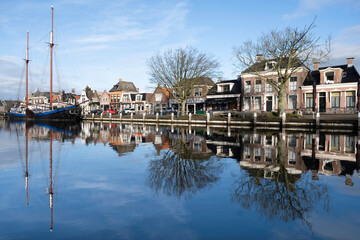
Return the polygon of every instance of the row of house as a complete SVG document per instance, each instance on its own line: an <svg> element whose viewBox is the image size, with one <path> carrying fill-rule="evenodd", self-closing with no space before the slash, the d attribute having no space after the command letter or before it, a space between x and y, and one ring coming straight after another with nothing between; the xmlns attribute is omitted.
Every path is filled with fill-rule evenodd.
<svg viewBox="0 0 360 240"><path fill-rule="evenodd" d="M286 112L302 113L307 113L315 111L321 112L340 113L355 113L357 110L356 106L357 102L358 88L360 77L354 65L354 58L347 58L347 64L333 66L319 67L318 63L315 64L312 70L304 66L298 67L286 84L286 95L285 106ZM237 79L229 80L218 80L215 82L209 78L203 78L199 79L194 87L193 94L186 102L186 112L197 113L208 111L215 108L224 107L236 110L243 111L259 112L266 111L268 112L277 111L278 107L278 94L270 84L260 78L258 73L251 72L251 67L241 73ZM138 112L153 112L160 111L165 107L173 107L178 110L181 106L172 96L172 91L161 86L157 86L153 93L140 93L138 88L131 82L124 81L120 80L113 86L108 93L105 90L99 98L100 100L98 105L103 111L109 108L121 111L125 108L133 108ZM277 62L263 60L261 55L258 55L256 64L264 69L263 73L265 77L276 81L278 77L276 72L271 69Z"/></svg>
<svg viewBox="0 0 360 240"><path fill-rule="evenodd" d="M286 84L286 93L285 106L286 112L307 113L314 111L336 113L356 113L356 109L360 77L354 65L354 58L347 58L347 64L332 66L320 67L316 62L312 70L304 66L299 66ZM258 55L256 65L264 70L261 80L258 73L253 72L251 67L240 74L237 79L229 80L219 80L215 82L209 78L201 78L197 80L191 96L186 102L186 113L202 113L218 107L224 107L240 111L260 112L265 111L270 112L278 110L278 94L271 85L265 82L263 77L277 81L278 77L277 72L271 70L277 63L273 61L263 60L261 55ZM158 112L167 107L173 107L180 110L180 105L173 97L171 90L158 85L152 93L142 93L131 81L124 81L120 78L107 93L106 89L102 92L93 91L88 87L84 89L80 95L76 95L74 91L70 93L59 92L53 94L53 106L57 108L65 107L77 103L81 105L85 114L94 109L100 109L104 111L111 109L121 112L126 108L132 108L137 112L144 112L151 113ZM37 91L29 94L29 104L46 107L49 105L50 93Z"/></svg>

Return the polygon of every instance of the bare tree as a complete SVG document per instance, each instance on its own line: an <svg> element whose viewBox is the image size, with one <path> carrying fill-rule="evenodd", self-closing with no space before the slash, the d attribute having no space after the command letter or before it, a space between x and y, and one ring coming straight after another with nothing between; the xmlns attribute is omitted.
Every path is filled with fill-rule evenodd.
<svg viewBox="0 0 360 240"><path fill-rule="evenodd" d="M282 114L285 110L286 88L286 82L288 82L292 74L303 68L307 69L311 64L321 62L327 59L330 53L330 37L323 42L320 42L321 38L316 36L314 32L314 21L309 25L301 29L288 27L283 30L273 30L268 33L263 33L258 39L256 43L249 41L243 42L242 45L233 47L233 51L237 61L235 65L245 73L251 73L256 75L260 79L271 85L278 94L278 113ZM276 80L268 77L273 73L279 78ZM262 54L262 59L257 58Z"/></svg>
<svg viewBox="0 0 360 240"><path fill-rule="evenodd" d="M152 83L157 83L169 90L177 102L181 103L181 114L185 115L185 107L186 101L192 96L194 86L197 80L203 77L211 78L216 76L220 73L218 69L220 65L217 59L215 59L213 55L206 53L200 53L197 49L190 47L180 48L173 50L168 50L162 53L159 52L154 56L146 60L149 68L149 74Z"/></svg>

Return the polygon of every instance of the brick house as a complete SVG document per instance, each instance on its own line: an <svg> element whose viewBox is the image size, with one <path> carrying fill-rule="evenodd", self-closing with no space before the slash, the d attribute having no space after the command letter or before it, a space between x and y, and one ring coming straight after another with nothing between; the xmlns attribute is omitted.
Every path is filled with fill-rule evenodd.
<svg viewBox="0 0 360 240"><path fill-rule="evenodd" d="M272 70L276 62L272 60L262 60L262 56L258 54L256 63L241 73L242 93L243 99L242 110L259 112L264 111L270 112L278 110L278 95L271 85L265 82L265 78L275 80L273 81L278 81L277 72ZM302 100L301 92L298 90L305 80L309 71L305 66L297 66L297 70L292 75L290 79L286 83L286 88L285 111L288 112L293 112L299 109L301 105ZM252 72L252 69L260 69L259 73Z"/></svg>
<svg viewBox="0 0 360 240"><path fill-rule="evenodd" d="M347 58L347 64L343 65L331 66L323 67L319 68L319 64L314 64L314 69L310 72L301 88L301 94L303 98L301 108L304 113L312 112L314 98L313 97L314 92L316 91L315 102L316 111L322 112L339 113L354 113L357 111L356 106L356 99L358 87L358 83L360 80L359 74L353 64L354 58ZM314 82L316 87L314 90Z"/></svg>
<svg viewBox="0 0 360 240"><path fill-rule="evenodd" d="M191 96L186 102L186 106L187 112L195 113L201 111L206 111L206 97L210 89L214 87L215 83L210 78L202 77L198 79L197 78L194 88L193 92Z"/></svg>
<svg viewBox="0 0 360 240"><path fill-rule="evenodd" d="M232 80L228 80L220 81L216 82L214 86L210 89L206 97L206 102L207 110L208 110L220 107L225 107L230 108L235 110L239 110L240 108L241 85L241 80L239 77L238 79Z"/></svg>
<svg viewBox="0 0 360 240"><path fill-rule="evenodd" d="M158 112L162 110L162 108L168 107L169 105L170 96L170 92L167 88L161 87L161 85L159 83L158 85L151 96L148 101L149 105L149 111L152 112Z"/></svg>
<svg viewBox="0 0 360 240"><path fill-rule="evenodd" d="M135 86L133 82L124 81L120 78L117 84L116 83L110 91L109 90L110 100L110 108L118 111L122 111L125 108L130 108L131 106L131 94L134 93L138 93L138 89Z"/></svg>
<svg viewBox="0 0 360 240"><path fill-rule="evenodd" d="M152 93L136 93L132 94L131 95L132 107L134 108L137 113L141 113L145 112L149 113L150 111L149 100L151 99Z"/></svg>

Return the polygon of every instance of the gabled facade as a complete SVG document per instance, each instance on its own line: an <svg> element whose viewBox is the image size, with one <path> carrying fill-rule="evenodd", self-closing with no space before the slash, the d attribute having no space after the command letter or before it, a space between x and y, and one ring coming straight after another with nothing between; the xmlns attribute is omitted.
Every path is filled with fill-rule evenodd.
<svg viewBox="0 0 360 240"><path fill-rule="evenodd" d="M301 92L303 100L301 107L304 113L311 112L313 111L314 94L315 92L315 111L321 112L340 113L356 113L356 103L358 87L358 83L360 80L359 74L353 65L354 58L347 58L347 64L343 65L331 66L323 67L319 68L319 64L314 64L314 69L310 72L301 88Z"/></svg>
<svg viewBox="0 0 360 240"><path fill-rule="evenodd" d="M214 87L215 83L209 78L202 77L197 80L194 86L194 89L191 98L189 98L186 102L186 106L187 112L195 113L197 112L206 111L206 97L210 89Z"/></svg>
<svg viewBox="0 0 360 240"><path fill-rule="evenodd" d="M225 80L216 82L214 86L210 89L206 97L206 102L207 110L210 110L215 108L222 107L230 108L236 110L240 110L241 90L241 80L239 77L238 79L232 80Z"/></svg>
<svg viewBox="0 0 360 240"><path fill-rule="evenodd" d="M108 110L110 106L110 97L109 93L105 90L100 94L99 93L100 103L100 109L103 111Z"/></svg>
<svg viewBox="0 0 360 240"><path fill-rule="evenodd" d="M161 87L160 84L159 84L149 99L149 108L150 112L159 112L164 108L169 106L170 93L168 89Z"/></svg>
<svg viewBox="0 0 360 240"><path fill-rule="evenodd" d="M131 93L132 106L135 110L137 113L141 113L145 112L149 113L150 112L150 108L149 103L148 103L152 96L152 93L136 93L132 94Z"/></svg>
<svg viewBox="0 0 360 240"><path fill-rule="evenodd" d="M262 60L261 55L258 55L258 62L254 64L257 67L252 67L242 72L241 76L242 92L242 101L243 101L241 110L258 112L263 111L271 112L273 111L277 111L278 107L278 94L270 84L266 83L265 79L271 79L276 82L279 82L277 72L271 70L276 64L276 62L271 60L268 61ZM286 83L286 87L285 112L294 112L300 109L302 100L302 96L300 90L300 88L305 80L309 71L308 69L302 66L298 66L296 71L292 75L290 79ZM253 69L260 69L256 73L251 70Z"/></svg>
<svg viewBox="0 0 360 240"><path fill-rule="evenodd" d="M138 90L133 83L133 82L124 81L120 78L117 84L116 83L110 91L109 90L110 100L110 108L115 110L122 111L123 109L124 108L131 107L131 94L134 93L138 93ZM127 95L125 96L122 95Z"/></svg>

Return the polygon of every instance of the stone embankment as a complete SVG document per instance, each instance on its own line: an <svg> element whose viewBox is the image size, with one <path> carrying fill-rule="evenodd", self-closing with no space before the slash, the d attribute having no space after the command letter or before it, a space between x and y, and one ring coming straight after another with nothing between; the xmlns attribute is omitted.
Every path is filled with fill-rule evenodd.
<svg viewBox="0 0 360 240"><path fill-rule="evenodd" d="M127 123L150 124L170 125L179 126L195 126L208 127L206 126L217 127L246 128L251 129L255 128L259 129L274 130L284 129L297 131L306 130L323 129L328 131L345 130L357 130L359 125L357 116L346 117L342 116L320 116L319 114L312 116L305 116L298 118L286 118L286 114L281 117L259 117L255 114L251 117L235 118L228 114L228 116L218 117L212 117L208 114L204 115L194 115L190 114L185 116L176 117L174 114L165 116L141 114L142 115L123 115L119 114L115 115L93 115L95 114L83 116L85 121L105 122L120 122Z"/></svg>

